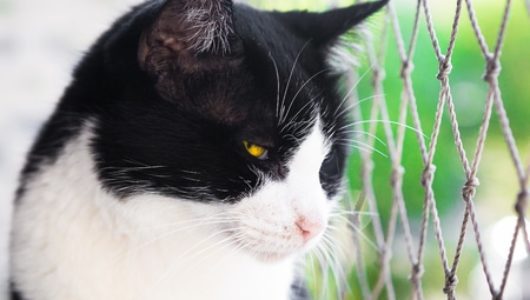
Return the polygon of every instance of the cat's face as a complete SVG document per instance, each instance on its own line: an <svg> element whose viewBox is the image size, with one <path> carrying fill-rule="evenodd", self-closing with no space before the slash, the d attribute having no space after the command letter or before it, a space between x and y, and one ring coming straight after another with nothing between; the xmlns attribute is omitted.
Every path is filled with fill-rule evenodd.
<svg viewBox="0 0 530 300"><path fill-rule="evenodd" d="M148 201L147 194L161 195L173 201L174 205L197 206L189 211L198 219L218 221L212 228L232 238L232 243L263 260L280 259L307 248L316 242L326 229L330 214L343 182L349 130L345 101L336 92L337 77L326 63L329 49L340 35L383 5L382 1L321 14L299 13L266 13L242 6L233 6L231 1L215 0L185 1L174 0L157 9L152 22L143 30L138 47L138 59L141 72L149 75L151 85L126 94L127 100L113 106L114 113L102 115L98 123L95 144L100 178L107 188L125 199L141 196L142 201Z"/></svg>

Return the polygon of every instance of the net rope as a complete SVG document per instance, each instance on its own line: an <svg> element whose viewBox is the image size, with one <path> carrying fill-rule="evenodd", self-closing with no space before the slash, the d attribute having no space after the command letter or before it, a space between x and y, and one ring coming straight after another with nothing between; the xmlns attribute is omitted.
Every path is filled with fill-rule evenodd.
<svg viewBox="0 0 530 300"><path fill-rule="evenodd" d="M392 168L391 176L392 204L389 220L385 229L379 215L371 215L371 224L379 254L380 272L372 287L368 281L365 264L362 257L361 242L357 233L353 237L356 248L356 270L363 299L379 299L384 290L389 300L397 299L391 276L392 250L399 222L411 268L410 277L413 299L425 299L422 288L423 264L430 223L432 225L446 281L442 289L449 300L456 299L457 273L469 225L478 251L482 268L492 299L499 300L503 298L510 273L518 237L522 236L526 251L530 256L530 238L525 219L529 198L530 165L525 168L512 131L499 84L501 69L500 59L513 0L506 0L494 48L490 48L482 32L471 0L457 0L448 45L444 53L437 36L428 0L418 0L410 40L406 43L401 30L396 10L392 1L388 7L381 41L377 41L369 34L363 39L371 68L374 99L369 118L380 122L355 122L355 132L369 133L360 137L363 144L373 147L376 140L375 134L378 126L382 126ZM514 229L500 284L495 284L490 269L477 215L474 200L479 183L478 172L490 127L490 121L495 110L501 125L501 130L517 175L519 191L515 204L517 223ZM452 58L464 9L470 22L486 66L484 79L488 86L484 112L473 155L469 158L463 143L449 77L452 71ZM415 241L408 217L403 188L404 168L402 160L406 126L400 126L394 134L383 85L385 77L384 61L387 47L386 38L391 32L394 36L401 64L400 78L402 85L398 123L405 124L410 117L412 123L410 127L416 134L424 168L421 183L424 190L424 201L420 228ZM447 113L456 148L466 179L462 189L462 198L465 204L465 208L453 257L449 259L433 186L436 170L434 162L442 124ZM421 122L412 79L414 57L422 15L423 16L438 66L437 78L440 86L433 128L429 139L426 138L424 127ZM366 205L370 211L379 212L373 185L374 150L361 151L361 166L362 192L358 200L356 210ZM353 105L356 118L363 119L358 105ZM352 220L354 225L360 225L360 215L353 215ZM349 78L351 83L357 83L357 76L353 71ZM358 96L352 93L350 101L354 103L359 101Z"/></svg>

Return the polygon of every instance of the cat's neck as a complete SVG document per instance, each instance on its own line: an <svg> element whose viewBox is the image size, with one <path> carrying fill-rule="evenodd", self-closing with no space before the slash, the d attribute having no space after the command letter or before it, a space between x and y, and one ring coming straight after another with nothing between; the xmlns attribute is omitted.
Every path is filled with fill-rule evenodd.
<svg viewBox="0 0 530 300"><path fill-rule="evenodd" d="M151 300L188 299L278 299L288 299L294 275L293 260L272 264L260 262L238 250L221 235L215 235L205 226L198 226L191 212L199 208L195 204L154 196L145 196L141 199L118 200L101 188L94 170L94 161L90 154L89 147L91 136L90 127L85 127L79 135L68 143L56 161L45 167L28 181L25 192L15 215L14 235L12 254L14 258L12 273L19 288L30 297L46 300L86 300L90 299L111 300L147 299Z"/></svg>

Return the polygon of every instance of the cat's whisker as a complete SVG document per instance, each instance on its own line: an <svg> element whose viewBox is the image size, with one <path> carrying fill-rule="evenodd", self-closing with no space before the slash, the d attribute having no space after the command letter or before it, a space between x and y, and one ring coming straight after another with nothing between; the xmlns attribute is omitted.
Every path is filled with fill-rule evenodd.
<svg viewBox="0 0 530 300"><path fill-rule="evenodd" d="M378 252L379 252L379 247L364 233L363 233L362 229L352 223L351 224L351 229L355 231L355 234L358 234L368 245L369 246ZM334 231L338 231L339 230L337 227L330 225L328 225L329 228Z"/></svg>
<svg viewBox="0 0 530 300"><path fill-rule="evenodd" d="M202 226L213 225L225 224L229 225L229 222L219 221L221 222L214 222L206 224L205 223L195 224L188 226L183 227L179 227L175 229L159 235L154 238L133 247L125 252L133 250L135 251L139 251L148 247L152 245L157 242L161 241L175 235L180 232L188 230ZM120 258L125 254L123 253L117 253L116 256L115 263L111 264L114 265L119 262ZM234 228L228 228L220 232L228 232Z"/></svg>
<svg viewBox="0 0 530 300"><path fill-rule="evenodd" d="M291 128L294 127L292 126L298 122L295 121L301 113L305 110L309 108L314 108L315 105L314 102L318 96L311 98L309 102L308 100L307 103L303 105L293 117L291 117L291 121L286 124L282 126L281 131L286 131Z"/></svg>
<svg viewBox="0 0 530 300"><path fill-rule="evenodd" d="M331 273L332 279L335 284L336 292L336 296L341 290L340 283L341 279L340 278L341 276L339 275L340 273L339 269L334 261L334 260L332 256L334 255L330 254L328 248L324 242L323 245L323 249L322 254L323 252L325 258L328 262L328 266L331 271Z"/></svg>
<svg viewBox="0 0 530 300"><path fill-rule="evenodd" d="M163 166L153 166L133 167L114 167L111 166L107 167L101 168L101 171L109 171L113 173L114 174L118 175L121 173L126 173L132 171L142 171L155 169L159 169L166 168Z"/></svg>
<svg viewBox="0 0 530 300"><path fill-rule="evenodd" d="M196 223L202 225L208 225L212 223L210 222L215 222L216 224L220 221L232 222L236 222L245 217L242 213L234 212L220 212L222 213L215 214L211 216L205 217L200 217L192 219L188 219L183 221L173 223L163 224L159 226L148 226L143 228L156 229L171 227L174 227L184 225L191 223L192 224Z"/></svg>
<svg viewBox="0 0 530 300"><path fill-rule="evenodd" d="M302 54L305 49L309 44L311 40L307 40L304 44L299 51L293 63L287 83L285 89L281 105L280 106L280 117L278 121L278 125L280 126L281 124L280 120L283 119L284 109L285 105L285 101L287 97L288 90L289 90L293 75L299 60Z"/></svg>
<svg viewBox="0 0 530 300"><path fill-rule="evenodd" d="M346 114L348 114L352 112L352 109L357 107L364 103L372 100L379 96L386 95L383 93L381 94L377 94L365 97L365 98L360 99L357 101L353 103L352 103L342 110L338 112L335 116L337 118L341 118Z"/></svg>
<svg viewBox="0 0 530 300"><path fill-rule="evenodd" d="M325 300L329 299L329 267L328 262L324 255L324 251L322 248L322 243L321 243L316 247L314 252L318 259L320 265L320 269L322 273L322 285L320 293L320 298L321 300Z"/></svg>
<svg viewBox="0 0 530 300"><path fill-rule="evenodd" d="M137 160L131 159L123 159L123 161L131 164L143 167L149 167L147 168L154 167L158 168L160 167L165 168L166 166L159 165L155 166L153 166L149 164L141 162Z"/></svg>
<svg viewBox="0 0 530 300"><path fill-rule="evenodd" d="M237 229L235 228L231 228L216 232L210 235L196 243L190 248L189 248L173 261L170 266L166 267L166 270L155 283L153 287L158 287L171 273L174 269L175 265L182 263L182 259L185 257L198 247L207 242L217 237L218 236ZM225 238L219 242L215 243L207 248L213 248L218 246L223 242L229 241L233 237L229 237ZM133 252L132 251L128 251L129 255ZM136 251L139 249L135 249ZM197 253L194 254L197 255Z"/></svg>
<svg viewBox="0 0 530 300"><path fill-rule="evenodd" d="M378 142L384 146L388 146L387 145L384 141L384 140L378 137L374 134L365 131L359 130L351 130L347 131L344 131L340 133L347 134L354 134L365 135L372 138L377 142Z"/></svg>
<svg viewBox="0 0 530 300"><path fill-rule="evenodd" d="M341 127L339 130L345 129L356 126L362 124L367 124L380 123L394 125L403 127L414 132L422 135L423 137L428 138L428 136L414 127L410 126L406 124L395 121L387 120L365 120L361 121L356 121L350 124Z"/></svg>
<svg viewBox="0 0 530 300"><path fill-rule="evenodd" d="M216 218L218 219L191 220L178 222L178 223L158 225L156 226L147 226L142 229L169 229L176 228L182 230L186 230L195 227L196 224L198 226L203 225L207 225L220 224L232 222L236 222L240 219L236 218ZM186 224L188 226L181 227Z"/></svg>
<svg viewBox="0 0 530 300"><path fill-rule="evenodd" d="M375 145L373 143L369 143L362 140L362 139L347 137L340 137L342 138L337 138L333 141L336 142L341 142L346 145L348 145L348 143L351 143L359 145L365 145L370 148L373 148ZM385 145L378 145L381 146L387 146Z"/></svg>
<svg viewBox="0 0 530 300"><path fill-rule="evenodd" d="M374 152L380 155L385 158L388 158L388 155L387 155L383 152L372 147L361 145L343 142L336 142L337 145L339 145L347 147L351 147L365 153L370 153Z"/></svg>
<svg viewBox="0 0 530 300"><path fill-rule="evenodd" d="M311 251L307 256L309 256L310 262L310 267L312 278L313 289L316 291L317 289L317 282L315 266L315 260L314 255Z"/></svg>
<svg viewBox="0 0 530 300"><path fill-rule="evenodd" d="M195 175L200 175L201 173L197 171L196 171L181 169L180 171L181 173L185 173Z"/></svg>
<svg viewBox="0 0 530 300"><path fill-rule="evenodd" d="M356 225L349 219L345 216L343 215L334 216L343 221L346 225L350 226L353 230L360 231L361 231L366 228L369 224L369 222L366 223L362 225L361 224L357 225ZM368 218L369 221L371 221L371 218Z"/></svg>
<svg viewBox="0 0 530 300"><path fill-rule="evenodd" d="M280 80L280 76L277 62L274 58L270 52L269 53L269 57L272 61L275 70L275 74L277 81L277 86L276 113L276 118L279 119L279 114L280 96L280 88L281 90L280 84L281 86Z"/></svg>
<svg viewBox="0 0 530 300"><path fill-rule="evenodd" d="M211 235L197 244L196 244L191 248L186 251L174 260L172 264L166 268L166 270L155 283L153 287L157 287L165 281L171 274L177 265L183 263L182 259L185 258L189 261L207 251L211 249L214 249L225 244L226 243L231 241L232 237L230 236L218 241L211 245L195 253L191 256L187 256L199 246L209 241L218 236L223 232L225 233L230 230L224 230ZM197 262L194 263L197 265Z"/></svg>
<svg viewBox="0 0 530 300"><path fill-rule="evenodd" d="M304 82L295 94L290 102L290 103L284 115L282 120L280 120L280 124L282 124L285 122L287 117L291 110L294 103L295 102L299 95L303 90L309 83L320 75L330 70L328 69L330 68L326 68L311 76L309 79Z"/></svg>
<svg viewBox="0 0 530 300"><path fill-rule="evenodd" d="M307 132L311 126L313 126L315 121L315 117L311 117L313 118L307 120L301 121L291 121L285 125L281 128L281 132L288 132L288 130L290 130L302 132ZM288 135L290 134L285 134Z"/></svg>
<svg viewBox="0 0 530 300"><path fill-rule="evenodd" d="M247 243L240 237L233 237L233 241L226 247L233 247L230 252L225 253L225 254L212 265L209 266L210 271L216 270L229 256L234 257L237 255L241 254L243 250L247 249Z"/></svg>
<svg viewBox="0 0 530 300"><path fill-rule="evenodd" d="M323 274L323 265L320 255L319 257L318 249L319 245L318 245L312 249L311 250L307 255L310 255L312 262L314 262L314 268L313 266L314 276L314 283L313 281L314 286L314 290L315 294L319 294L319 296L324 285L322 280L321 279L321 278ZM320 297L316 299L321 299Z"/></svg>
<svg viewBox="0 0 530 300"><path fill-rule="evenodd" d="M356 83L352 85L352 86L345 95L338 106L337 107L333 115L334 116L336 116L339 111L342 110L343 105L349 100L351 95L358 85L374 68L374 64L372 64L358 79Z"/></svg>
<svg viewBox="0 0 530 300"><path fill-rule="evenodd" d="M351 211L337 211L330 214L330 216L348 215L353 216L376 216L380 215L376 212L369 212Z"/></svg>
<svg viewBox="0 0 530 300"><path fill-rule="evenodd" d="M333 272L333 275L337 291L336 291L338 297L343 291L343 286L347 286L349 288L344 270L337 256L335 251L336 245L334 247L331 240L325 235L323 237L323 241L322 245L326 250L324 253L326 254Z"/></svg>
<svg viewBox="0 0 530 300"><path fill-rule="evenodd" d="M361 141L359 139L351 138L340 138L335 140L337 141L335 142L340 142L351 143L355 145L365 146L366 148L374 150L374 151L377 150L372 144Z"/></svg>
<svg viewBox="0 0 530 300"><path fill-rule="evenodd" d="M197 258L198 258L208 251L208 250L215 250L202 257L202 259L195 261L193 265L189 265L183 270L186 274L190 267L193 267L201 264L214 255L218 254L218 253L223 251L228 248L233 247L238 248L240 247L240 243L245 235L245 233L241 232L237 234L224 239L218 243L219 245L215 244L196 253L191 257L187 258L195 260ZM225 256L229 254L227 253Z"/></svg>

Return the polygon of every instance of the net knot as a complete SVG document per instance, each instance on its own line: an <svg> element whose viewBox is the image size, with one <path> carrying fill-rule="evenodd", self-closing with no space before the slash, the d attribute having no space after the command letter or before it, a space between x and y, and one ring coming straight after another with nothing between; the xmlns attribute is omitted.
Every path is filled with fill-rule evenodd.
<svg viewBox="0 0 530 300"><path fill-rule="evenodd" d="M414 64L409 60L407 60L402 63L400 74L401 78L405 78L409 77L412 72L414 68Z"/></svg>
<svg viewBox="0 0 530 300"><path fill-rule="evenodd" d="M465 200L468 200L474 197L475 196L477 187L480 186L480 182L478 178L477 177L473 177L466 182L463 189L463 195Z"/></svg>
<svg viewBox="0 0 530 300"><path fill-rule="evenodd" d="M518 214L523 215L524 215L527 209L528 205L528 200L530 193L530 191L527 189L523 189L518 195L518 200L515 206L515 209Z"/></svg>
<svg viewBox="0 0 530 300"><path fill-rule="evenodd" d="M448 274L447 276L446 274L445 285L443 292L446 294L452 294L454 291L458 283L458 279L456 275L454 274Z"/></svg>
<svg viewBox="0 0 530 300"><path fill-rule="evenodd" d="M380 261L384 266L387 263L389 263L393 255L392 249L388 247L382 246L379 248L380 258L379 257Z"/></svg>
<svg viewBox="0 0 530 300"><path fill-rule="evenodd" d="M439 68L439 72L437 76L437 79L440 80L446 79L448 77L452 70L452 65L450 61L445 57L442 57L444 58L440 60Z"/></svg>
<svg viewBox="0 0 530 300"><path fill-rule="evenodd" d="M486 71L484 76L484 80L489 81L493 79L498 77L501 71L501 66L499 60L494 58L490 55L487 60Z"/></svg>
<svg viewBox="0 0 530 300"><path fill-rule="evenodd" d="M431 182L433 178L433 174L434 174L436 170L436 166L432 164L430 164L424 169L421 182L424 187L428 187L426 186Z"/></svg>
<svg viewBox="0 0 530 300"><path fill-rule="evenodd" d="M492 300L502 300L502 293L496 292L495 293L493 296Z"/></svg>
<svg viewBox="0 0 530 300"><path fill-rule="evenodd" d="M424 273L424 269L423 265L417 263L413 265L412 272L413 272L412 276L415 277L422 277Z"/></svg>
<svg viewBox="0 0 530 300"><path fill-rule="evenodd" d="M379 68L375 68L373 71L372 82L373 85L375 85L379 82L385 79L386 75L386 71L383 69Z"/></svg>
<svg viewBox="0 0 530 300"><path fill-rule="evenodd" d="M403 176L405 172L405 168L402 166L398 166L392 170L391 181L392 184L394 185L401 181L402 177Z"/></svg>

